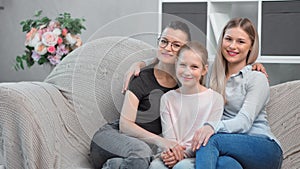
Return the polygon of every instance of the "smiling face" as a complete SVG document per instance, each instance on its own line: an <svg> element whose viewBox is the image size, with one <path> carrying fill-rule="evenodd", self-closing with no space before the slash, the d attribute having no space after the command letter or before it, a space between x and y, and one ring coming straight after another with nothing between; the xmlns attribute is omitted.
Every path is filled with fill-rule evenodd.
<svg viewBox="0 0 300 169"><path fill-rule="evenodd" d="M239 27L232 27L234 28L227 29L225 32L222 42L222 54L228 63L228 64L238 66L242 68L242 67L246 66L247 62L247 57L250 50L251 50L252 44L251 40L249 36L244 30Z"/></svg>
<svg viewBox="0 0 300 169"><path fill-rule="evenodd" d="M176 64L176 75L178 79L182 86L186 88L187 87L191 89L199 89L200 83L201 78L206 74L207 69L207 65L204 65L200 56L196 53L191 50L184 50L180 55Z"/></svg>
<svg viewBox="0 0 300 169"><path fill-rule="evenodd" d="M178 47L180 48L182 46L188 41L188 37L185 32L182 31L178 29L166 28L162 33L161 37L160 38L160 42L158 43L167 43L165 47L160 47L160 45L158 45L158 57L159 61L169 64L175 64L175 60L177 59L178 51L174 50L175 49ZM173 44L173 48L172 46Z"/></svg>

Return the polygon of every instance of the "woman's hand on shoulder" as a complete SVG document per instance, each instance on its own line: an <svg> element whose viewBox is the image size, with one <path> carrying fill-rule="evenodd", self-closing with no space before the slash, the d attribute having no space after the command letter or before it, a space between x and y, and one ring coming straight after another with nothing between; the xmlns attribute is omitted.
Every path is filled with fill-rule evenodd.
<svg viewBox="0 0 300 169"><path fill-rule="evenodd" d="M145 67L146 66L144 62L136 62L132 64L129 69L124 75L123 87L121 92L124 93L125 93L126 89L127 90L130 80L130 77L131 79L132 75L137 76L139 75L141 68Z"/></svg>
<svg viewBox="0 0 300 169"><path fill-rule="evenodd" d="M201 145L205 146L209 140L209 139L214 133L214 129L209 125L205 125L197 130L196 131L193 137L192 142L192 151L195 151L201 147Z"/></svg>
<svg viewBox="0 0 300 169"><path fill-rule="evenodd" d="M264 64L258 63L254 63L252 66L252 70L257 71L264 73L267 78L268 78L268 75L264 66L262 65Z"/></svg>

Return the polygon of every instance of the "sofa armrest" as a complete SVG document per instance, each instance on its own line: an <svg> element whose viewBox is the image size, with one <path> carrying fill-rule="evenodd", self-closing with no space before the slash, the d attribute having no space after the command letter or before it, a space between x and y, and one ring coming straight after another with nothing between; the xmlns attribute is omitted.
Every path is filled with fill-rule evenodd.
<svg viewBox="0 0 300 169"><path fill-rule="evenodd" d="M282 167L283 169L288 168L300 168L300 141L299 143L300 137L300 80L295 80L297 81L292 81L276 85L271 87L270 96L270 100L267 106L268 118L270 123L271 129L274 134L280 142L283 150L283 155L284 159Z"/></svg>
<svg viewBox="0 0 300 169"><path fill-rule="evenodd" d="M0 143L0 149L4 158L4 165L8 168L64 168L72 166L77 167L89 167L87 159L89 140L82 130L78 130L78 132L74 132L75 129L71 129L70 125L78 125L78 122L72 118L74 113L72 106L63 96L59 90L50 84L42 82L22 82L18 83L4 83L0 84L0 135L2 140Z"/></svg>

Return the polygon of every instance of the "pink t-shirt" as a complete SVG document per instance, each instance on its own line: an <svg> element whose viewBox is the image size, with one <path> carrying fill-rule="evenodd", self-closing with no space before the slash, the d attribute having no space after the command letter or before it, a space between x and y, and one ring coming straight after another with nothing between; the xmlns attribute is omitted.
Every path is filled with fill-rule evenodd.
<svg viewBox="0 0 300 169"><path fill-rule="evenodd" d="M193 157L196 155L191 150L192 139L196 130L203 126L206 123L210 125L214 128L218 123L222 117L224 104L223 97L218 93L210 89L209 89L202 92L194 94L182 94L175 90L172 90L166 93L161 97L160 114L161 118L162 128L163 137L178 142L182 145L187 146L186 153L186 157Z"/></svg>

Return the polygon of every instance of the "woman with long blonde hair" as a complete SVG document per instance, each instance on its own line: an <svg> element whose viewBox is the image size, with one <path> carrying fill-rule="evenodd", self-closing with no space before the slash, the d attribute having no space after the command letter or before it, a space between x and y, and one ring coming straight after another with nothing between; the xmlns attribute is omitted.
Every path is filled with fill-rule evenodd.
<svg viewBox="0 0 300 169"><path fill-rule="evenodd" d="M196 155L196 168L212 169L217 168L218 158L224 156L229 156L237 160L244 169L280 169L282 161L282 151L279 142L272 133L267 119L266 105L269 99L269 85L268 80L263 73L256 71L252 71L251 64L255 62L258 56L258 35L254 26L250 20L246 18L235 18L230 20L224 28L219 41L218 52L214 62L213 72L210 78L210 87L214 90L222 94L225 100L224 111L221 122L214 128L210 127L211 133L217 133L210 137L208 142L204 146L201 140L195 145L197 150ZM200 132L199 137L202 137Z"/></svg>

